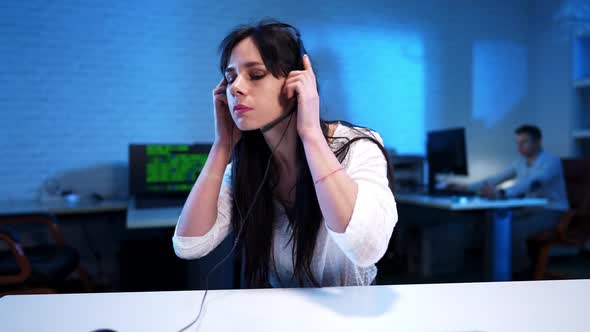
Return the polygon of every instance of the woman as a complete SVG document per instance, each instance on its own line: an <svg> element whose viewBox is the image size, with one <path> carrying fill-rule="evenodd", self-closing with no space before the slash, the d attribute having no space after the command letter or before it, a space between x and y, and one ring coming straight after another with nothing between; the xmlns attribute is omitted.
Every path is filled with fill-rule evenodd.
<svg viewBox="0 0 590 332"><path fill-rule="evenodd" d="M173 240L175 252L179 257L189 259L202 257L212 251L233 230L243 251L243 274L248 287L282 287L370 285L376 278L376 262L384 255L398 216L387 174L393 181L391 169L381 138L377 133L340 122L325 122L320 119L318 90L311 62L304 49L297 30L291 26L274 21L263 21L255 26L242 26L231 32L222 42L220 68L224 77L214 91L216 137L207 161L188 197L178 221Z"/></svg>

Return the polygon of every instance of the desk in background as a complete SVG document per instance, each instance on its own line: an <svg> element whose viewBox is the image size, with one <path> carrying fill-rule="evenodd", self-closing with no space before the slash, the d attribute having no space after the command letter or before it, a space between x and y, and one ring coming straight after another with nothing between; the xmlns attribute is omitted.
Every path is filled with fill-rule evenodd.
<svg viewBox="0 0 590 332"><path fill-rule="evenodd" d="M95 201L82 201L75 203L69 203L64 200L44 203L39 201L27 200L16 200L12 201L0 201L0 215L4 216L15 215L42 214L68 215L75 214L89 214L105 212L116 212L125 211L128 206L128 200L106 200L94 202Z"/></svg>
<svg viewBox="0 0 590 332"><path fill-rule="evenodd" d="M547 204L547 200L539 198L508 199L502 200L490 200L478 197L442 197L430 196L422 194L397 194L395 197L398 204L407 204L451 211L484 211L486 214L486 219L487 225L485 234L486 238L486 278L493 281L504 281L511 280L511 228L512 214L511 209L519 208L542 207Z"/></svg>
<svg viewBox="0 0 590 332"><path fill-rule="evenodd" d="M143 209L137 209L133 200L114 200L92 201L82 201L75 203L69 203L64 200L44 203L44 202L29 200L15 200L13 201L0 201L0 216L42 214L51 214L59 216L72 215L89 215L101 213L116 212L126 212L126 227L129 229L144 229L174 227L180 214L182 207Z"/></svg>
<svg viewBox="0 0 590 332"><path fill-rule="evenodd" d="M319 331L481 331L491 332L554 331L588 332L587 309L590 305L590 280L510 282L498 283L442 284L322 288L310 289L266 289L210 291L200 321L187 331L282 331L286 332ZM101 328L109 328L120 332L147 331L178 331L196 318L203 295L203 291L184 291L180 292L158 292L9 296L0 298L0 318L3 330L15 332L28 331L91 331Z"/></svg>
<svg viewBox="0 0 590 332"><path fill-rule="evenodd" d="M145 229L152 228L175 227L181 212L182 206L177 207L157 208L145 208L139 209L135 207L135 202L132 198L129 202L127 210L126 225L127 229Z"/></svg>

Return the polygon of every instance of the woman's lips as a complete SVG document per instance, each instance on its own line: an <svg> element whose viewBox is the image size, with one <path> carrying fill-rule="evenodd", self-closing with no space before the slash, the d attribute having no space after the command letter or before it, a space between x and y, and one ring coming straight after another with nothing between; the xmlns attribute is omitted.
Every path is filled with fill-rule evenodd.
<svg viewBox="0 0 590 332"><path fill-rule="evenodd" d="M233 109L236 114L239 115L240 115L252 110L252 109L246 106L241 104L236 104Z"/></svg>

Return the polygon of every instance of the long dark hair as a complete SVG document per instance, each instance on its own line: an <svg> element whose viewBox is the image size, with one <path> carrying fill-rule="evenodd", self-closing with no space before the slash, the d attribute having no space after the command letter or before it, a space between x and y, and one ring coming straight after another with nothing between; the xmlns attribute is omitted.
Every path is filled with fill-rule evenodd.
<svg viewBox="0 0 590 332"><path fill-rule="evenodd" d="M272 248L273 234L273 226L275 222L275 209L273 201L273 190L278 183L276 166L271 163L270 174L265 180L264 175L267 163L272 153L260 130L244 132L232 151L232 174L233 202L231 222L234 232L243 227L239 242L243 249L243 266L244 278L247 287L269 287L269 270L275 266ZM301 287L307 282L316 287L321 285L311 271L311 264L321 221L323 217L320 208L310 170L306 158L302 141L298 136L296 148L296 160L300 163L296 181L296 194L293 209L284 208L288 211L292 247L294 275ZM219 50L221 54L220 67L222 76L225 72L233 49L239 42L249 37L258 48L266 68L276 77L286 77L290 71L303 69L298 30L290 25L266 19L253 26L240 26L233 30L221 43ZM381 149L387 161L390 188L393 192L393 170L386 150L367 128L356 127L341 121L340 123L354 129L358 135L354 137L330 137L328 128L331 123L320 119L320 124L324 135L332 147L335 155L341 163L348 153L349 147L355 140L366 139L372 141ZM252 210L245 221L241 218L250 206ZM254 192L261 186L259 197L253 202Z"/></svg>

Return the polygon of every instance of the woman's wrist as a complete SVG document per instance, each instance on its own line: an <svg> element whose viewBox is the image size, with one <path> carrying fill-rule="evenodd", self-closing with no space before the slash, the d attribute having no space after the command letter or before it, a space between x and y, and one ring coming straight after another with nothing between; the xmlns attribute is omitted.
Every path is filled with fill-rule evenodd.
<svg viewBox="0 0 590 332"><path fill-rule="evenodd" d="M228 163L231 156L231 148L230 144L219 141L215 141L213 144L211 149L209 153L209 157L210 159L213 155L223 157Z"/></svg>
<svg viewBox="0 0 590 332"><path fill-rule="evenodd" d="M313 128L300 131L299 135L301 139L304 144L314 142L325 141L325 138L322 131L320 127L316 127L318 128Z"/></svg>

